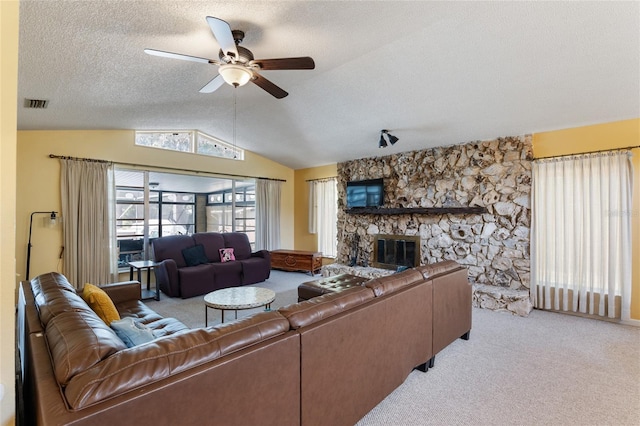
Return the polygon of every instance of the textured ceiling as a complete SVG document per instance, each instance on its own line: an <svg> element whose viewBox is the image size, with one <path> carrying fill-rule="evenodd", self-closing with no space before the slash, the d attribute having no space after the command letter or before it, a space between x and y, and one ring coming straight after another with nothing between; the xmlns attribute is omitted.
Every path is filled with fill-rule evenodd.
<svg viewBox="0 0 640 426"><path fill-rule="evenodd" d="M312 56L316 62L316 70L262 71L263 75L290 93L279 101L251 83L237 89L237 145L296 169L403 151L640 117L640 2L523 2L267 1L44 1L20 0L19 91L18 129L197 129L227 141L233 140L233 87L225 85L212 94L199 94L199 89L217 74L217 66L145 55L144 47L217 59L218 45L204 18L215 16L246 32L243 44L258 58ZM386 128L401 141L383 150L378 149L379 130ZM48 109L36 110L23 108L24 98L49 99Z"/></svg>

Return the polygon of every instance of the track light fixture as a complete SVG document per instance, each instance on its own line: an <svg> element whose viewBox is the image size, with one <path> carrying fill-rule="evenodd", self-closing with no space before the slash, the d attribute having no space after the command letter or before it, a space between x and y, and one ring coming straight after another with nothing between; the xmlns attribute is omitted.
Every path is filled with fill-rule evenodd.
<svg viewBox="0 0 640 426"><path fill-rule="evenodd" d="M383 148L387 147L387 143L383 136L382 132L380 137L379 144L379 148Z"/></svg>
<svg viewBox="0 0 640 426"><path fill-rule="evenodd" d="M381 130L381 131L379 143L379 148L383 148L387 147L389 142L392 146L393 145L399 140L398 138L390 134L388 130L385 129ZM386 134L386 138L385 140L385 136Z"/></svg>

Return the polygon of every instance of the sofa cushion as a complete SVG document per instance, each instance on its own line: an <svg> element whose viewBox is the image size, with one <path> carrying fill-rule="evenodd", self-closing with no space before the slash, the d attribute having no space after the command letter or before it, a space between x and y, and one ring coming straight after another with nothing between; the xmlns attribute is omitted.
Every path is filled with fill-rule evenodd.
<svg viewBox="0 0 640 426"><path fill-rule="evenodd" d="M374 298L374 294L370 289L358 286L359 287L353 287L338 293L330 293L301 302L283 307L277 310L289 321L292 329L297 329L320 321L362 304Z"/></svg>
<svg viewBox="0 0 640 426"><path fill-rule="evenodd" d="M175 261L178 268L186 267L186 263L182 254L182 250L195 245L194 239L188 235L173 235L155 239L152 244L154 255L154 260L157 262L161 262L167 259L172 259Z"/></svg>
<svg viewBox="0 0 640 426"><path fill-rule="evenodd" d="M270 277L271 267L270 259L266 251L267 257L254 256L240 261L242 268L242 285L256 283L264 281ZM264 254L264 250L258 253Z"/></svg>
<svg viewBox="0 0 640 426"><path fill-rule="evenodd" d="M163 318L159 314L151 309L143 302L139 300L129 301L121 303L116 306L120 314L121 318L131 317L144 324L147 324L151 322L156 321Z"/></svg>
<svg viewBox="0 0 640 426"><path fill-rule="evenodd" d="M414 269L410 269L405 271L387 276L374 279L364 284L368 288L372 289L376 297L379 297L420 281L423 281L424 279L421 273Z"/></svg>
<svg viewBox="0 0 640 426"><path fill-rule="evenodd" d="M236 260L243 260L251 257L251 246L247 235L243 233L238 232L234 232L230 233L222 233L225 243L224 247L230 247L234 248L234 253Z"/></svg>
<svg viewBox="0 0 640 426"><path fill-rule="evenodd" d="M206 255L211 262L220 262L220 258L219 249L224 248L225 246L225 242L222 233L206 232L208 233L196 233L192 235L193 239L196 244L202 244L204 247Z"/></svg>
<svg viewBox="0 0 640 426"><path fill-rule="evenodd" d="M66 290L71 292L75 292L74 287L70 284L65 276L59 273L55 272L43 274L36 277L31 280L31 286L35 296L45 291L56 288L57 289Z"/></svg>
<svg viewBox="0 0 640 426"><path fill-rule="evenodd" d="M89 312L93 312L87 304L78 294L67 291L58 289L53 289L39 295L34 299L39 313L40 321L45 329L51 319L63 312L78 311L84 310Z"/></svg>
<svg viewBox="0 0 640 426"><path fill-rule="evenodd" d="M127 347L122 341L96 314L90 311L71 311L61 313L50 320L46 328L45 332L51 355L56 379L63 386L67 384L71 378L93 366L113 354Z"/></svg>
<svg viewBox="0 0 640 426"><path fill-rule="evenodd" d="M86 283L82 292L82 297L96 314L108 325L113 321L120 320L119 314L114 304L107 294L100 288L92 284Z"/></svg>
<svg viewBox="0 0 640 426"><path fill-rule="evenodd" d="M155 337L151 329L145 325L129 317L120 320L112 321L110 327L114 330L116 334L125 344L128 348L152 341Z"/></svg>
<svg viewBox="0 0 640 426"><path fill-rule="evenodd" d="M187 266L197 266L197 265L209 263L209 259L207 257L205 253L204 246L201 244L194 245L196 246L186 248L182 250L182 254Z"/></svg>
<svg viewBox="0 0 640 426"><path fill-rule="evenodd" d="M70 311L83 310L92 311L87 304L75 291L68 282L64 276L58 273L48 273L39 276L31 280L30 284L39 315L43 328L45 328L49 321L58 314Z"/></svg>
<svg viewBox="0 0 640 426"><path fill-rule="evenodd" d="M178 269L178 274L180 278L180 296L184 298L192 297L198 295L204 294L215 289L214 286L215 281L214 266L222 265L219 263L210 263L190 267L186 267Z"/></svg>
<svg viewBox="0 0 640 426"><path fill-rule="evenodd" d="M101 363L75 376L65 389L65 395L72 409L80 409L104 399L159 380L216 359L249 346L285 333L289 330L289 322L276 311L263 312L232 322L212 327L192 330L157 339L146 344L123 350L105 360Z"/></svg>
<svg viewBox="0 0 640 426"><path fill-rule="evenodd" d="M172 334L181 331L190 330L187 326L175 318L164 318L150 308L142 302L138 301L130 301L117 305L122 318L132 318L137 322L143 324L151 329L155 337L160 337Z"/></svg>
<svg viewBox="0 0 640 426"><path fill-rule="evenodd" d="M144 325L152 330L154 336L157 338L171 335L176 333L191 330L187 326L178 320L174 318L162 318Z"/></svg>
<svg viewBox="0 0 640 426"><path fill-rule="evenodd" d="M214 287L208 291L224 288L242 285L242 266L241 262L237 262L229 262L212 264L215 276L215 283Z"/></svg>
<svg viewBox="0 0 640 426"><path fill-rule="evenodd" d="M234 249L232 248L223 248L219 250L221 262L226 262L236 260L235 256L234 255Z"/></svg>

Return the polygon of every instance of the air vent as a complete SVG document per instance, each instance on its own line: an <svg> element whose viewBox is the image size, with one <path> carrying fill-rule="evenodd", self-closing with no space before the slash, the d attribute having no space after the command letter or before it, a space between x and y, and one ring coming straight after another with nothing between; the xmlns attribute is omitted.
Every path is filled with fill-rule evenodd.
<svg viewBox="0 0 640 426"><path fill-rule="evenodd" d="M49 102L48 100L30 99L25 99L25 108L43 109L48 107Z"/></svg>

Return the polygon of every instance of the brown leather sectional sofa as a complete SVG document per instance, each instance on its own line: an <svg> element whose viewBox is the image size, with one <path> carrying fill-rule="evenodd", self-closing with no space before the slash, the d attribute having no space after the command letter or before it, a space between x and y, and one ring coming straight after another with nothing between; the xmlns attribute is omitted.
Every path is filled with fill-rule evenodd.
<svg viewBox="0 0 640 426"><path fill-rule="evenodd" d="M135 281L104 286L122 316L134 316L154 330L156 340L128 349L81 299L61 274L52 273L21 283L18 314L18 341L22 378L19 382L19 399L24 405L24 423L38 425L111 425L115 424L194 425L208 424L349 425L356 422L403 382L415 367L427 371L438 351L459 337L467 337L471 326L471 290L465 270L453 262L444 262L369 281L361 286L317 297L269 312L263 312L232 322L207 328L188 329L177 320L159 316L140 301L140 284Z"/></svg>

